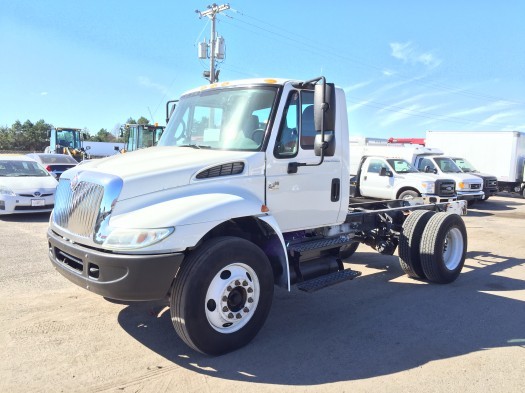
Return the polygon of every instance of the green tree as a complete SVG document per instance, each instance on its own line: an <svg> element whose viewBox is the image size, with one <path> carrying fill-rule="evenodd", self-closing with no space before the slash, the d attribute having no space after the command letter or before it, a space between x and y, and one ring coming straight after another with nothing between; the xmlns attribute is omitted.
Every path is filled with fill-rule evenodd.
<svg viewBox="0 0 525 393"><path fill-rule="evenodd" d="M114 142L116 138L115 137L115 136L110 133L107 129L103 128L99 130L94 139L94 141L105 142Z"/></svg>

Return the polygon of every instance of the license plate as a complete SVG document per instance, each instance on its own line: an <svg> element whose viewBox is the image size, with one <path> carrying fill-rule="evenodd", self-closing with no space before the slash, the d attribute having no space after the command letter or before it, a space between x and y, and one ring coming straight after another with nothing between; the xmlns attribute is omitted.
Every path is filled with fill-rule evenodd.
<svg viewBox="0 0 525 393"><path fill-rule="evenodd" d="M45 206L45 200L43 199L32 199L31 202L31 206Z"/></svg>

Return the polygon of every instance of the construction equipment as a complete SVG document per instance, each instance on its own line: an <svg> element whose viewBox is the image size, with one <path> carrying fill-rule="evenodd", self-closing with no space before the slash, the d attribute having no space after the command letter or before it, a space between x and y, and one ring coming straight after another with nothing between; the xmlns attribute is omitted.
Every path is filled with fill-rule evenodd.
<svg viewBox="0 0 525 393"><path fill-rule="evenodd" d="M48 137L51 144L44 149L44 153L65 154L72 156L75 160L79 162L87 158L89 158L85 148L83 148L82 143L83 143L82 139L86 139L86 135L81 133L81 129L75 128L69 128L57 127L51 129L48 133Z"/></svg>
<svg viewBox="0 0 525 393"><path fill-rule="evenodd" d="M125 124L121 129L123 137L127 131L127 139L125 148L120 151L123 153L149 147L155 146L158 142L166 126L160 126L156 123L152 125L148 124Z"/></svg>

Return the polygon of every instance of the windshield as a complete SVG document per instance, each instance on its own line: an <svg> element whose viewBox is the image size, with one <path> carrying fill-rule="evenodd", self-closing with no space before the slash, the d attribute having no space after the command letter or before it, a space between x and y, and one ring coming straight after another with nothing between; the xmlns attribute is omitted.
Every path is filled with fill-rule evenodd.
<svg viewBox="0 0 525 393"><path fill-rule="evenodd" d="M63 147L67 147L76 149L80 149L82 147L81 144L80 133L78 130L70 129L57 129L57 144Z"/></svg>
<svg viewBox="0 0 525 393"><path fill-rule="evenodd" d="M242 88L211 89L183 96L180 100L158 144L160 146L187 146L195 148L204 148L226 150L242 150L257 151L261 149L266 129L277 92L277 87L252 87Z"/></svg>
<svg viewBox="0 0 525 393"><path fill-rule="evenodd" d="M462 172L460 168L455 164L453 160L449 158L435 157L435 161L443 173L460 173Z"/></svg>
<svg viewBox="0 0 525 393"><path fill-rule="evenodd" d="M405 173L409 173L420 172L415 168L407 161L403 159L387 159L387 161L394 170L395 172L400 174Z"/></svg>
<svg viewBox="0 0 525 393"><path fill-rule="evenodd" d="M477 171L473 165L468 161L466 159L460 158L454 158L452 159L459 168L464 172L477 172Z"/></svg>
<svg viewBox="0 0 525 393"><path fill-rule="evenodd" d="M0 176L5 177L39 177L50 176L50 174L37 163L33 161L28 161L22 160L18 161L12 160L0 160Z"/></svg>

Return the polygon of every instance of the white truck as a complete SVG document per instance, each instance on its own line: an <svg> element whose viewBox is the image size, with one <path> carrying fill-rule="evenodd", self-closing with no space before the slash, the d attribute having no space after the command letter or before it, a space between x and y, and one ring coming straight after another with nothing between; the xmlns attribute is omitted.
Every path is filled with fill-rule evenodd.
<svg viewBox="0 0 525 393"><path fill-rule="evenodd" d="M426 145L446 150L447 154L466 158L481 172L493 174L497 179L499 191L514 192L519 193L525 198L525 133L517 131L426 131Z"/></svg>
<svg viewBox="0 0 525 393"><path fill-rule="evenodd" d="M388 143L387 140L379 139L371 140L366 138L365 143L369 144L368 149L381 149L382 154L389 157L400 157L405 159L417 169L422 172L435 174L444 179L453 179L456 184L456 191L458 200L466 200L469 205L479 200L484 200L483 185L482 178L463 172L450 158L443 155L443 151L439 149L425 147L418 145L410 145L394 143ZM352 150L353 144L350 145Z"/></svg>
<svg viewBox="0 0 525 393"><path fill-rule="evenodd" d="M407 199L420 198L427 202L448 202L456 199L455 180L431 173L423 173L414 168L409 162L402 158L389 156L391 149L387 146L353 143L351 139L350 148L351 197L361 197L383 199Z"/></svg>
<svg viewBox="0 0 525 393"><path fill-rule="evenodd" d="M184 342L197 351L212 355L223 354L247 344L262 327L272 304L274 284L290 290L293 284L299 289L310 292L341 281L359 276L359 272L345 267L340 256L358 242L367 244L384 254L393 254L397 246L401 265L409 276L437 283L449 283L458 278L464 264L467 246L467 233L461 215L466 213L466 203L462 201L416 205L404 200L382 201L349 205L349 147L345 93L321 77L308 81L257 79L208 85L182 94L157 146L90 162L67 171L61 176L47 234L50 260L59 272L72 282L104 297L128 301L146 301L169 297L171 317L175 330Z"/></svg>

